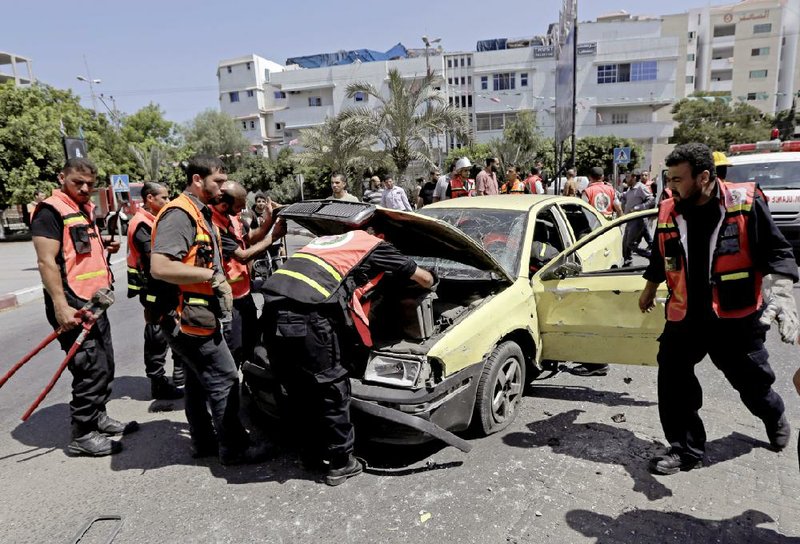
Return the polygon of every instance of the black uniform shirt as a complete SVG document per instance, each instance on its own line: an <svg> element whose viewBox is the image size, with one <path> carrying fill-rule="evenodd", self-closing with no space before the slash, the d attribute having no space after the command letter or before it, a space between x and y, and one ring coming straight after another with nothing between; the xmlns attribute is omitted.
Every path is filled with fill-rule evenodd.
<svg viewBox="0 0 800 544"><path fill-rule="evenodd" d="M711 287L709 273L711 238L722 213L718 198L714 197L706 205L689 208L683 215L687 225L687 255L689 263L687 273L687 318L704 316L711 311ZM748 234L755 267L765 275L776 273L798 280L798 270L791 247L772 219L767 205L760 196L756 194L748 227ZM657 228L649 265L643 276L646 280L658 283L666 281L664 261L658 242L658 230Z"/></svg>

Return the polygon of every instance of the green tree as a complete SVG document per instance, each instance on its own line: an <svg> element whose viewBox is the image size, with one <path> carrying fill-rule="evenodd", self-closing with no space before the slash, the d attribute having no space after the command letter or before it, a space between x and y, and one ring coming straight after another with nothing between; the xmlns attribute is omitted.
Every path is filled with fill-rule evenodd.
<svg viewBox="0 0 800 544"><path fill-rule="evenodd" d="M800 116L797 115L796 108L796 100L793 99L791 108L777 113L775 117L775 127L779 129L781 140L791 140L794 136L796 126L800 121Z"/></svg>
<svg viewBox="0 0 800 544"><path fill-rule="evenodd" d="M728 98L701 94L683 99L676 103L672 110L674 121L678 124L669 143L680 144L695 142L704 143L714 150L726 150L730 145L744 140L751 141L765 140L769 137L773 119L753 106L743 103L738 103L732 106Z"/></svg>
<svg viewBox="0 0 800 544"><path fill-rule="evenodd" d="M164 113L158 104L151 103L133 114L124 116L121 122L121 130L122 136L128 144L133 144L140 148L149 148L154 144L173 146L178 145L178 128L176 124L164 118Z"/></svg>
<svg viewBox="0 0 800 544"><path fill-rule="evenodd" d="M352 117L348 118L340 114L334 117L327 118L323 125L302 130L299 135L304 150L297 157L301 165L311 167L330 172L343 173L349 181L349 192L361 197L361 183L353 183L356 174L368 168L378 168L386 162L386 152L372 150L372 146L378 142L371 125L365 122L362 117Z"/></svg>
<svg viewBox="0 0 800 544"><path fill-rule="evenodd" d="M405 80L397 69L390 69L387 84L389 93L387 98L370 83L360 82L347 85L346 95L351 98L357 93L364 93L369 96L369 100L377 101L377 107L360 107L342 111L342 122L351 121L366 125L383 145L397 171L397 177L402 179L411 161L422 161L427 164L433 164L428 143L429 135L450 132L462 137L469 135L469 126L465 113L447 103L444 93L434 88L435 75L428 74L419 79Z"/></svg>
<svg viewBox="0 0 800 544"><path fill-rule="evenodd" d="M454 162L463 157L467 157L472 162L478 166L483 166L485 159L493 154L491 146L487 143L480 143L472 141L469 145L458 148L451 149L446 156L443 167L443 173L449 174L450 168Z"/></svg>
<svg viewBox="0 0 800 544"><path fill-rule="evenodd" d="M608 136L601 137L586 137L577 139L576 146L576 168L578 175L587 175L591 167L600 166L607 172L611 172L613 168L613 148L618 147L631 147L630 164L618 167L620 172L630 171L638 167L640 162L644 155L641 146L633 140Z"/></svg>
<svg viewBox="0 0 800 544"><path fill-rule="evenodd" d="M233 119L226 114L212 109L208 109L200 113L192 120L185 125L182 130L186 145L193 153L206 154L221 157L231 171L235 171L242 159L247 153L250 144L241 132Z"/></svg>
<svg viewBox="0 0 800 544"><path fill-rule="evenodd" d="M243 159L241 164L232 177L250 191L264 190L268 190L276 179L276 162L262 155L248 155Z"/></svg>

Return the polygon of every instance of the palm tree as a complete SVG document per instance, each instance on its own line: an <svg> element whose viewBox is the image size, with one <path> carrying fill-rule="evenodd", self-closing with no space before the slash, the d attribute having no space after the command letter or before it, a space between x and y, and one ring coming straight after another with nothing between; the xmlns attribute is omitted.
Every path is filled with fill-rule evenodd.
<svg viewBox="0 0 800 544"><path fill-rule="evenodd" d="M130 143L129 148L135 159L137 164L143 172L145 181L159 181L159 174L161 165L165 158L164 150L157 144L152 144L148 151L144 151L135 145Z"/></svg>
<svg viewBox="0 0 800 544"><path fill-rule="evenodd" d="M371 84L364 82L353 83L347 86L346 95L351 98L362 92L379 103L376 108L362 107L345 110L341 113L342 122L346 125L352 122L363 124L380 140L394 165L400 179L412 161L421 161L432 164L428 142L430 135L451 132L459 136L469 135L469 124L463 112L447 103L444 94L433 87L436 77L431 72L418 79L405 80L395 68L388 72L388 98Z"/></svg>
<svg viewBox="0 0 800 544"><path fill-rule="evenodd" d="M385 160L381 152L373 151L372 147L377 141L375 134L365 123L357 119L344 123L340 115L328 118L321 125L300 131L300 142L304 149L297 157L302 165L315 167L320 169L344 174L351 179L359 172ZM356 195L360 197L359 184L350 183L351 189L355 190Z"/></svg>

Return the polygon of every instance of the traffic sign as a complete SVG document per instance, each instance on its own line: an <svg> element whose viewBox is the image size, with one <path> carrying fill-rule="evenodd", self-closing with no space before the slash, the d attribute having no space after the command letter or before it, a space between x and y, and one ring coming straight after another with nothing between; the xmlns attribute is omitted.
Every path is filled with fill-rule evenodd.
<svg viewBox="0 0 800 544"><path fill-rule="evenodd" d="M111 185L114 192L129 192L129 176L124 174L117 174L115 175L111 175Z"/></svg>
<svg viewBox="0 0 800 544"><path fill-rule="evenodd" d="M628 164L630 161L631 147L616 147L613 151L614 164Z"/></svg>

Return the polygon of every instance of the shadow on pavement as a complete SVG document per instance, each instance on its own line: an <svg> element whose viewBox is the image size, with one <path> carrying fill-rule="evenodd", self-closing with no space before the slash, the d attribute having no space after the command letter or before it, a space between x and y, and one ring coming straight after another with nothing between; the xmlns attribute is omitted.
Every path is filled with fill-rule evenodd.
<svg viewBox="0 0 800 544"><path fill-rule="evenodd" d="M665 512L650 510L634 510L626 512L616 518L585 510L573 510L566 513L566 521L569 526L583 535L604 543L621 543L634 542L642 544L669 542L701 543L710 542L760 544L800 544L800 538L785 536L771 529L758 527L758 525L775 521L769 515L755 510L747 510L735 517L721 520L704 519L677 512Z"/></svg>
<svg viewBox="0 0 800 544"><path fill-rule="evenodd" d="M128 399L142 401L151 401L152 399L150 388L150 379L144 376L116 376L112 384L112 388L111 399Z"/></svg>
<svg viewBox="0 0 800 544"><path fill-rule="evenodd" d="M602 391L583 386L560 386L543 385L534 383L528 385L525 391L525 396L569 401L584 402L589 402L611 406L653 406L657 404L655 401L638 400L630 397L628 392Z"/></svg>

